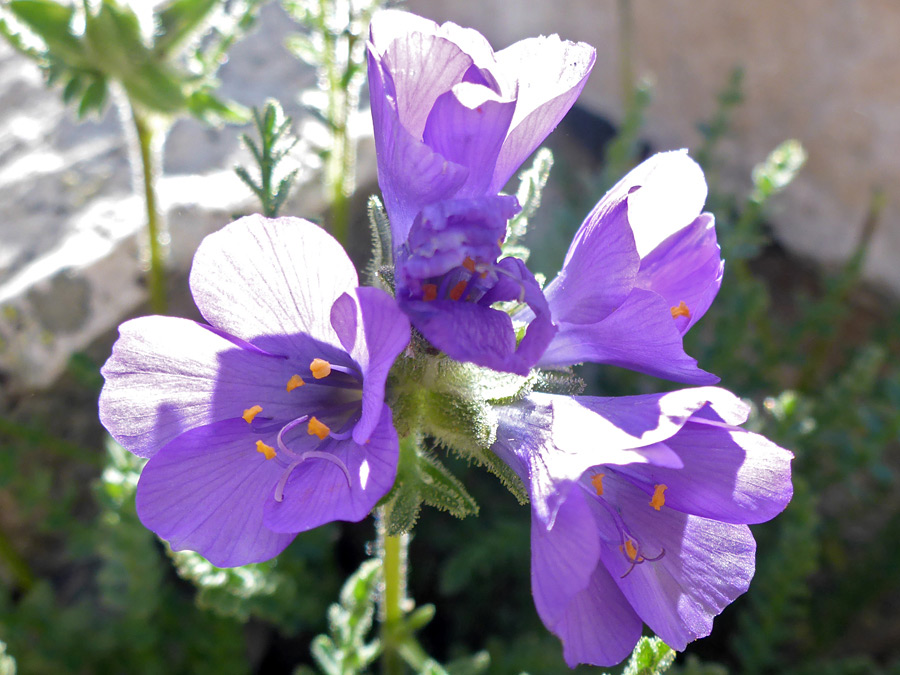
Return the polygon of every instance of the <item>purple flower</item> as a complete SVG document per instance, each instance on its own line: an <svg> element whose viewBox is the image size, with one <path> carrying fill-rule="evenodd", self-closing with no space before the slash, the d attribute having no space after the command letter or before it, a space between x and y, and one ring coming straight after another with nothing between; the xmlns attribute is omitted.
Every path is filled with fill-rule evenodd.
<svg viewBox="0 0 900 675"><path fill-rule="evenodd" d="M204 239L195 256L190 281L194 301L209 324L155 315L123 323L112 354L102 370L106 382L100 398L100 418L108 430L128 450L149 460L138 483L136 503L139 519L177 550L194 549L217 566L234 566L270 559L286 547L297 533L334 520L361 521L394 483L399 443L384 396L387 372L409 339L409 322L389 295L374 288L359 288L356 271L341 247L330 235L307 221L290 218L271 220L251 215Z"/></svg>
<svg viewBox="0 0 900 675"><path fill-rule="evenodd" d="M526 39L496 53L478 32L449 23L441 26L412 14L391 10L377 13L371 22L368 66L379 180L393 232L397 297L414 324L432 344L456 360L468 361L498 370L527 374L554 335L547 304L532 273L517 259L498 260L508 220L520 210L515 198L498 194L515 171L565 115L582 90L595 59L595 50L587 44L562 41L556 36ZM526 304L532 315L524 335L516 330L508 314L490 305L511 301Z"/></svg>
<svg viewBox="0 0 900 675"><path fill-rule="evenodd" d="M696 361L684 352L682 336L705 314L721 285L723 270L712 214L701 212L708 191L701 168L683 150L656 154L634 169L600 200L576 233L559 274L544 290L557 331L537 365L546 368L558 368L585 362L611 364L668 379L694 384L713 384L718 378L698 368ZM531 316L527 310L512 318L526 320Z"/></svg>
<svg viewBox="0 0 900 675"><path fill-rule="evenodd" d="M406 240L417 214L426 206L451 198L474 198L496 195L519 167L563 117L579 95L596 58L595 50L587 44L562 41L557 35L522 40L496 54L480 33L448 22L441 25L409 13L391 10L376 13L371 22L368 49L368 73L380 185L391 224L396 248Z"/></svg>
<svg viewBox="0 0 900 675"><path fill-rule="evenodd" d="M726 390L706 387L661 394L615 398L571 397L537 394L500 410L500 424L494 451L521 476L532 498L532 589L536 607L544 624L562 640L567 664L613 665L628 656L646 624L669 646L682 651L688 642L711 633L713 617L747 589L754 572L755 543L747 524L767 521L783 510L792 496L790 469L791 453L737 426L746 420L749 409Z"/></svg>

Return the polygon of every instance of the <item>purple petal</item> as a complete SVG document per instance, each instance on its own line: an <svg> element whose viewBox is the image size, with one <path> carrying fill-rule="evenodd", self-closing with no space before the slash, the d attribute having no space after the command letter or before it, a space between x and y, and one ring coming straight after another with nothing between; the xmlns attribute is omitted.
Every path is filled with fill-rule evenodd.
<svg viewBox="0 0 900 675"><path fill-rule="evenodd" d="M378 170L378 180L390 218L395 248L405 241L416 215L424 206L453 196L467 179L468 171L466 167L450 162L419 139L413 137L401 124L392 97L387 92L394 85L370 49L368 60L368 75Z"/></svg>
<svg viewBox="0 0 900 675"><path fill-rule="evenodd" d="M415 140L422 140L426 127L426 122L435 103L440 96L462 81L464 75L474 60L452 41L440 36L413 31L398 36L388 45L380 59L383 69L390 73L393 90L388 92L393 98L399 121ZM377 35L377 26L372 34Z"/></svg>
<svg viewBox="0 0 900 675"><path fill-rule="evenodd" d="M491 449L518 474L529 487L534 513L546 524L552 524L561 505L569 496L572 486L589 468L600 465L636 465L653 464L675 468L683 466L681 457L664 443L676 435L689 419L701 410L711 410L730 424L738 424L746 420L748 409L737 397L722 389L706 387L659 394L608 398L598 397L572 397L535 393L514 404L498 408L499 420L497 440Z"/></svg>
<svg viewBox="0 0 900 675"><path fill-rule="evenodd" d="M304 333L327 344L338 346L340 342L330 322L331 307L339 296L357 287L358 279L354 266L338 242L321 228L307 221L294 218L268 219L255 215L242 218L204 239L195 255L190 277L191 290L196 304L209 323L236 336L255 343L256 338L267 335L295 336ZM300 351L303 345L297 344L295 351Z"/></svg>
<svg viewBox="0 0 900 675"><path fill-rule="evenodd" d="M309 458L292 470L284 488L283 501L277 502L271 492L265 505L264 524L275 532L305 531L336 520L356 522L364 519L392 486L396 475L398 455L398 438L393 426L390 410L385 404L378 424L368 441L362 446L351 440L339 441L329 439L319 446L319 450L333 454L349 470L350 480L349 484L342 468L334 462L318 458Z"/></svg>
<svg viewBox="0 0 900 675"><path fill-rule="evenodd" d="M101 371L106 381L99 400L100 420L122 446L141 457L148 457L188 429L235 417L254 405L261 405L268 417L291 419L295 406L304 404L312 393L299 391L290 399L286 397L285 384L294 372L291 362L279 356L268 355L253 347L247 349L236 347L234 342L202 325L186 319L151 316L128 321L120 326L120 336L113 348L112 354Z"/></svg>
<svg viewBox="0 0 900 675"><path fill-rule="evenodd" d="M662 297L650 291L635 289L624 303L604 320L594 324L580 325L563 323L559 325L559 330L538 363L539 367L558 368L585 362L594 362L623 367L654 376L692 384L711 384L718 381L717 377L698 368L696 360L684 353L682 336L672 317L670 309Z"/></svg>
<svg viewBox="0 0 900 675"><path fill-rule="evenodd" d="M635 286L653 291L664 298L673 310L683 302L689 311L689 316L677 316L675 320L679 330L683 335L704 315L718 292L722 280L724 265L716 239L714 219L711 214L702 214L688 226L671 235L642 259Z"/></svg>
<svg viewBox="0 0 900 675"><path fill-rule="evenodd" d="M677 651L683 651L687 643L711 632L713 618L747 589L754 573L755 543L747 526L723 523L685 514L663 507L659 512L649 506L646 494L629 483L608 476L604 481L604 498L620 511L632 534L640 542L642 555L654 557L663 550L664 554L658 561L649 561L633 566L619 548L621 541L609 522L609 514L597 504L595 512L602 533L601 558L623 593L640 617L664 642Z"/></svg>
<svg viewBox="0 0 900 675"><path fill-rule="evenodd" d="M563 641L565 663L572 668L581 663L603 666L617 665L630 654L642 633L643 623L617 586L615 582L603 565L598 564L587 588L571 600L565 613L551 630Z"/></svg>
<svg viewBox="0 0 900 675"><path fill-rule="evenodd" d="M582 90L596 58L596 51L587 44L562 41L555 35L522 40L497 53L497 70L503 79L516 79L518 83L516 111L510 126L510 130L499 156L489 191L496 192L501 190L515 171L557 125L572 106Z"/></svg>
<svg viewBox="0 0 900 675"><path fill-rule="evenodd" d="M592 513L581 494L576 494L569 499L560 507L558 517L550 529L539 517L532 517L531 564L532 590L536 608L543 622L552 630L562 617L575 596L585 591L599 562L599 543L597 537L591 534L595 527Z"/></svg>
<svg viewBox="0 0 900 675"><path fill-rule="evenodd" d="M256 451L255 442L259 437L245 421L238 419L223 421L186 432L160 450L145 466L137 487L136 506L138 515L144 525L168 541L174 550L194 550L219 567L232 567L270 559L282 551L294 538L294 533L276 533L263 526L264 505L284 468L275 461L266 459Z"/></svg>
<svg viewBox="0 0 900 675"><path fill-rule="evenodd" d="M769 520L784 510L793 493L790 464L793 454L761 436L738 428L713 425L701 421L689 422L665 443L681 458L684 467L680 470L646 464L617 467L616 473L634 478L648 486L648 494L656 484L666 484L665 506L682 512L731 523L759 523Z"/></svg>
<svg viewBox="0 0 900 675"><path fill-rule="evenodd" d="M364 287L356 289L354 315L357 332L350 354L361 369L364 383L361 416L353 431L353 439L360 444L366 443L378 424L383 412L385 385L389 371L396 358L407 345L410 338L410 325L408 319L391 296L380 289Z"/></svg>
<svg viewBox="0 0 900 675"><path fill-rule="evenodd" d="M330 316L332 326L337 334L341 344L344 349L348 353L352 351L356 343L358 322L357 319L357 305L353 298L348 294L344 293L336 300L332 306Z"/></svg>
<svg viewBox="0 0 900 675"><path fill-rule="evenodd" d="M627 199L610 209L602 208L603 202L595 207L578 230L569 249L562 269L559 274L544 290L550 306L555 323L590 324L603 320L626 301L633 288L640 264L627 214Z"/></svg>
<svg viewBox="0 0 900 675"><path fill-rule="evenodd" d="M686 150L659 153L652 156L626 175L602 200L608 203L616 203L628 195L628 215L639 254L644 257L669 236L687 226L699 215L707 197L707 187L702 170L688 155Z"/></svg>
<svg viewBox="0 0 900 675"><path fill-rule="evenodd" d="M468 179L457 196L479 197L486 193L503 143L517 104L515 99L502 99L488 87L467 82L456 85L437 99L428 117L423 139L427 145L450 161L469 168Z"/></svg>

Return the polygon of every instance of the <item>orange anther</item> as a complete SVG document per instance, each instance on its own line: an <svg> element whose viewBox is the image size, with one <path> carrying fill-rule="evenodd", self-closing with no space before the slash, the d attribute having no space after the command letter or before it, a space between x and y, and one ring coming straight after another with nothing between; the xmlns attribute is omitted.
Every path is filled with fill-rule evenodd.
<svg viewBox="0 0 900 675"><path fill-rule="evenodd" d="M454 301L458 301L462 296L465 290L467 285L467 281L461 280L451 289L449 293L449 297Z"/></svg>
<svg viewBox="0 0 900 675"><path fill-rule="evenodd" d="M633 540L627 539L624 544L625 551L630 560L634 562L639 562L637 549L634 544Z"/></svg>
<svg viewBox="0 0 900 675"><path fill-rule="evenodd" d="M242 417L248 424L252 422L256 415L262 411L262 407L259 405L255 405L243 411Z"/></svg>
<svg viewBox="0 0 900 675"><path fill-rule="evenodd" d="M673 319L683 316L683 317L690 318L691 316L690 310L684 301L680 301L679 305L671 307L670 311Z"/></svg>
<svg viewBox="0 0 900 675"><path fill-rule="evenodd" d="M437 293L438 289L437 285L433 284L423 284L422 288L423 292L423 301L434 301L437 297Z"/></svg>
<svg viewBox="0 0 900 675"><path fill-rule="evenodd" d="M319 420L314 416L310 418L308 425L308 434L317 436L320 440L324 440L330 433L330 428Z"/></svg>
<svg viewBox="0 0 900 675"><path fill-rule="evenodd" d="M315 379L322 379L328 376L331 372L331 365L328 361L318 358L314 358L310 365L310 371Z"/></svg>
<svg viewBox="0 0 900 675"><path fill-rule="evenodd" d="M256 441L256 451L264 455L266 460L271 460L276 456L276 452L274 448L266 444L261 440Z"/></svg>
<svg viewBox="0 0 900 675"><path fill-rule="evenodd" d="M303 386L305 383L301 376L297 374L294 374L287 383L286 387L286 391L290 392L299 387Z"/></svg>
<svg viewBox="0 0 900 675"><path fill-rule="evenodd" d="M462 266L466 269L471 272L475 272L475 262L472 258L467 256L463 261Z"/></svg>
<svg viewBox="0 0 900 675"><path fill-rule="evenodd" d="M667 488L666 484L658 484L654 486L654 492L651 500L649 504L658 512L665 503L664 493Z"/></svg>
<svg viewBox="0 0 900 675"><path fill-rule="evenodd" d="M603 487L602 480L605 475L604 473L598 473L591 478L591 482L598 496L603 496Z"/></svg>

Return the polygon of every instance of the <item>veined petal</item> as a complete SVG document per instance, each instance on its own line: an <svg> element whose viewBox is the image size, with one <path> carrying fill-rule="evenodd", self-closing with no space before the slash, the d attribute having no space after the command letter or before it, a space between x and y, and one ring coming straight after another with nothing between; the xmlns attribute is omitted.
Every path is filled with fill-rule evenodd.
<svg viewBox="0 0 900 675"><path fill-rule="evenodd" d="M648 557L665 551L660 559L632 565L619 548L620 542L605 510L597 506L594 512L602 532L606 531L601 548L601 558L625 596L641 618L663 641L675 650L682 651L690 641L711 633L713 618L747 589L754 573L755 543L747 526L723 523L664 508L658 511L647 505L646 494L625 480L604 480L604 498L621 510L634 537L640 542Z"/></svg>
<svg viewBox="0 0 900 675"><path fill-rule="evenodd" d="M516 79L518 83L516 112L510 125L510 131L501 149L489 190L493 192L500 191L519 167L564 117L582 91L596 58L596 51L588 44L565 41L554 35L522 40L497 53L498 70L504 79Z"/></svg>
<svg viewBox="0 0 900 675"><path fill-rule="evenodd" d="M539 361L538 367L559 368L585 362L595 362L623 367L654 376L692 384L714 384L719 378L698 368L696 360L684 353L681 333L677 328L669 307L662 297L650 291L635 288L625 302L615 311L599 323L583 325L560 323L558 332Z"/></svg>
<svg viewBox="0 0 900 675"><path fill-rule="evenodd" d="M277 533L263 527L263 508L283 469L275 461L268 461L254 449L257 436L245 421L239 418L219 422L187 431L160 450L143 469L137 488L136 507L138 515L144 525L169 542L174 550L194 550L219 567L232 567L266 560L280 553L294 538L295 533Z"/></svg>
<svg viewBox="0 0 900 675"><path fill-rule="evenodd" d="M552 630L564 616L570 604L577 595L585 591L599 562L599 542L594 532L596 528L591 511L581 495L573 495L560 508L558 517L550 528L537 517L532 517L531 564L532 590L536 608L543 622Z"/></svg>
<svg viewBox="0 0 900 675"><path fill-rule="evenodd" d="M420 138L415 138L402 125L392 98L386 89L393 86L389 75L370 50L368 58L368 74L378 169L378 182L384 197L385 206L390 217L395 249L405 242L415 217L424 206L452 197L467 180L469 169L448 160L425 144Z"/></svg>
<svg viewBox="0 0 900 675"><path fill-rule="evenodd" d="M610 209L600 208L602 203L595 207L578 230L569 249L562 269L559 274L544 290L555 323L591 324L601 321L623 304L633 289L640 264L627 214L627 199Z"/></svg>
<svg viewBox="0 0 900 675"><path fill-rule="evenodd" d="M581 663L601 666L613 666L624 660L631 652L641 635L643 626L642 622L604 566L598 563L587 588L580 594L572 598L565 612L551 629L563 642L565 660L570 669Z"/></svg>
<svg viewBox="0 0 900 675"><path fill-rule="evenodd" d="M676 469L648 464L617 467L615 472L633 478L647 485L666 484L665 507L686 513L725 522L749 524L768 521L785 509L793 494L790 476L791 453L759 435L736 427L705 423L702 418L694 418L665 442L683 462L683 469Z"/></svg>
<svg viewBox="0 0 900 675"><path fill-rule="evenodd" d="M711 214L701 214L691 224L669 236L641 260L640 269L635 282L636 287L653 291L664 298L671 308L679 331L684 334L704 315L714 299L721 285L724 267L716 237L714 219ZM687 314L677 312L682 302Z"/></svg>
<svg viewBox="0 0 900 675"><path fill-rule="evenodd" d="M380 58L385 70L391 73L394 102L399 121L415 140L421 140L426 127L426 121L438 97L447 92L456 84L460 83L473 61L457 44L443 37L414 31L405 33L392 41Z"/></svg>
<svg viewBox="0 0 900 675"><path fill-rule="evenodd" d="M305 392L288 402L284 395L284 383L292 376L291 363L280 354L267 354L256 347L242 348L223 336L191 320L150 315L129 321L120 326L120 336L101 372L106 380L99 401L100 420L122 446L141 457L148 457L190 428L202 426L225 419L240 417L243 410L253 405L262 405L267 416L284 419L292 418L291 405L303 404L309 395Z"/></svg>
<svg viewBox="0 0 900 675"><path fill-rule="evenodd" d="M345 322L348 329L353 325L353 340L347 339L345 344L351 356L361 369L364 383L361 416L353 431L353 438L357 444L365 444L383 415L385 385L389 371L395 359L408 343L410 338L410 322L392 297L380 289L363 287L355 290L354 296L341 296L335 306L342 307L341 313L349 317L352 310L352 321L346 317Z"/></svg>
<svg viewBox="0 0 900 675"><path fill-rule="evenodd" d="M308 458L293 468L284 486L283 501L277 502L271 492L266 503L263 524L275 532L305 531L335 520L355 522L364 519L393 485L396 475L398 456L398 438L393 426L390 409L384 404L379 422L366 444L360 445L351 440L327 440L319 447L321 451L330 453L346 467L350 477L349 483L342 467L333 461L315 457Z"/></svg>
<svg viewBox="0 0 900 675"><path fill-rule="evenodd" d="M268 219L255 215L245 217L206 237L196 252L190 278L192 295L203 316L213 325L250 342L263 335L293 336L304 333L319 341L336 346L340 344L329 319L332 305L339 296L358 287L358 279L354 266L338 242L321 228L307 221L294 218Z"/></svg>
<svg viewBox="0 0 900 675"><path fill-rule="evenodd" d="M498 156L517 105L516 99L503 99L486 86L463 81L437 98L428 117L424 132L423 140L427 145L447 159L469 169L468 179L456 197L479 197L487 192Z"/></svg>

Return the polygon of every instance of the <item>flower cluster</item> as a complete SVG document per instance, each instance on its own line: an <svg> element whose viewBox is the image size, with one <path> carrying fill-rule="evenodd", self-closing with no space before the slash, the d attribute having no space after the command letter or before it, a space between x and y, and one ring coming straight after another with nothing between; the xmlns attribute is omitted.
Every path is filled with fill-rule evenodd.
<svg viewBox="0 0 900 675"><path fill-rule="evenodd" d="M356 271L336 240L306 220L245 217L206 239L195 256L189 284L206 324L177 318L144 317L126 323L105 367L100 419L125 448L149 460L138 485L137 510L143 523L178 549L196 550L218 566L232 566L271 558L300 532L333 520L362 520L391 489L398 469L398 427L406 433L412 422L394 425L387 388L395 359L449 359L519 376L514 394L464 401L492 423L484 449L503 461L525 485L532 508L532 589L539 616L562 641L566 662L611 665L626 658L646 624L676 650L711 631L713 617L746 589L753 575L755 544L747 525L774 518L791 500L790 453L742 427L748 408L724 389L706 386L663 394L610 398L542 393L535 373L592 361L691 384L709 385L719 381L684 352L682 337L707 311L721 285L723 268L712 215L702 212L708 190L701 169L683 150L655 155L632 171L600 200L576 233L559 274L543 288L521 259L501 254L509 220L521 210L516 199L500 190L567 112L583 87L594 62L594 49L553 36L524 40L496 54L478 32L392 10L375 15L369 34L368 66L380 185L391 224L394 294L359 286ZM431 345L425 351L410 343L411 324Z"/></svg>

